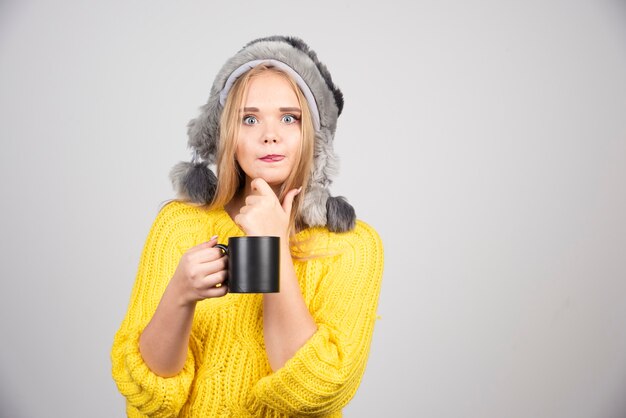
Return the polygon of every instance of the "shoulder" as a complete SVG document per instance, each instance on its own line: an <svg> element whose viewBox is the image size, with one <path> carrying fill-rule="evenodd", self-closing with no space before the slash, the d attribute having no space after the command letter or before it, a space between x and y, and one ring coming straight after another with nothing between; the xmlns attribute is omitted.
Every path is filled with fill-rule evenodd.
<svg viewBox="0 0 626 418"><path fill-rule="evenodd" d="M342 233L335 233L328 231L328 237L330 241L334 241L344 246L349 246L353 248L365 249L371 251L382 251L383 246L382 241L378 233L372 226L361 220L357 220L353 230Z"/></svg>
<svg viewBox="0 0 626 418"><path fill-rule="evenodd" d="M219 211L206 209L206 206L201 206L177 200L173 200L165 203L160 209L156 219L165 222L192 221L196 220L199 221L203 221L217 215Z"/></svg>
<svg viewBox="0 0 626 418"><path fill-rule="evenodd" d="M378 246L382 248L382 241L379 235L375 229L364 221L357 220L354 230L350 231L354 239L367 242L375 246Z"/></svg>
<svg viewBox="0 0 626 418"><path fill-rule="evenodd" d="M176 235L181 234L189 234L203 228L211 218L216 216L216 211L209 210L204 207L180 201L169 201L160 208L152 227L152 232L172 234Z"/></svg>
<svg viewBox="0 0 626 418"><path fill-rule="evenodd" d="M354 258L363 260L382 259L384 250L382 240L377 232L372 226L361 220L357 220L354 230L344 233L333 233L333 239L341 243L344 251L350 252Z"/></svg>
<svg viewBox="0 0 626 418"><path fill-rule="evenodd" d="M354 229L346 232L338 233L329 231L327 228L309 228L302 231L297 235L297 242L305 245L298 245L304 253L314 254L339 255L360 258L382 258L383 254L383 244L379 235L375 229L364 221L357 220Z"/></svg>
<svg viewBox="0 0 626 418"><path fill-rule="evenodd" d="M197 216L204 212L208 212L204 207L192 204L187 202L176 200L172 200L168 201L162 205L159 211L159 216L163 217L190 216Z"/></svg>

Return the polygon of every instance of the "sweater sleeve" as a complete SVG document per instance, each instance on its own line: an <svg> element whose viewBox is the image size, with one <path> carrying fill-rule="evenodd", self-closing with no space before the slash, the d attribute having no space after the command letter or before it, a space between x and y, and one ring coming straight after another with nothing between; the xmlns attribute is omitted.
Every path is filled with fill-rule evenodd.
<svg viewBox="0 0 626 418"><path fill-rule="evenodd" d="M177 203L170 203L160 211L150 230L142 253L138 270L127 313L114 339L111 355L113 377L121 394L126 397L129 416L175 417L186 402L194 375L194 359L190 349L183 370L176 376L164 378L153 373L144 362L139 350L139 336L154 314L155 310L184 250L176 240L176 224L179 217L177 211L182 207Z"/></svg>
<svg viewBox="0 0 626 418"><path fill-rule="evenodd" d="M281 369L259 381L255 386L248 407L252 415L264 415L267 408L291 416L311 416L332 414L342 409L354 395L359 385L366 366L374 326L383 270L383 249L381 240L372 228L360 221L341 254L333 257L331 263L327 264L326 273L319 283L315 294L308 307L318 327L316 332Z"/></svg>

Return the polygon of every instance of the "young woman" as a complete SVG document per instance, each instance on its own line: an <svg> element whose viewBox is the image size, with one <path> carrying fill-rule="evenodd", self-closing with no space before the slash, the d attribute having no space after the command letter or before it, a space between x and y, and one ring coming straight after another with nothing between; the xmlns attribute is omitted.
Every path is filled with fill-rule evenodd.
<svg viewBox="0 0 626 418"><path fill-rule="evenodd" d="M113 376L120 391L126 397L128 417L173 417L246 416L277 417L302 416L337 417L356 392L365 368L375 320L383 267L383 248L379 237L369 225L355 219L355 212L345 199L330 196L327 187L336 168L332 144L338 116L343 108L343 96L314 52L299 39L275 36L250 42L225 64L215 80L208 103L189 125L189 144L194 152L194 162L177 164L170 175L180 198L162 208L152 226L142 254L128 312L114 340L112 352ZM227 293L227 258L215 245L241 235L280 236L280 293L242 294ZM218 177L208 168L215 163Z"/></svg>

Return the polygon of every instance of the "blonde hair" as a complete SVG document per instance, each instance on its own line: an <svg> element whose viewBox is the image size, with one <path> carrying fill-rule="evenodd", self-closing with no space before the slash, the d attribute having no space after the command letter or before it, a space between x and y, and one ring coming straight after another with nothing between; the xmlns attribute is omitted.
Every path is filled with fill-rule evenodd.
<svg viewBox="0 0 626 418"><path fill-rule="evenodd" d="M234 198L237 192L243 188L245 183L245 174L238 164L235 157L239 130L243 115L243 106L252 79L268 72L274 73L283 77L288 81L295 93L301 110L301 139L295 167L280 188L278 199L282 202L287 192L295 188L302 187L302 191L296 196L292 208L288 233L292 237L298 229L304 227L300 218L300 208L305 194L313 163L315 133L310 109L307 101L300 89L290 76L276 68L265 65L258 65L239 77L229 92L220 120L217 166L217 172L218 182L215 194L208 208L215 208L224 206Z"/></svg>

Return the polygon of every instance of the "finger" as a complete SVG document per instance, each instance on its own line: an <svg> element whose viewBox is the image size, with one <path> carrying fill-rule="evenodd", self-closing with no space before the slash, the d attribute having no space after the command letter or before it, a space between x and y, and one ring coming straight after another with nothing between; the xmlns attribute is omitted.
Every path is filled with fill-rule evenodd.
<svg viewBox="0 0 626 418"><path fill-rule="evenodd" d="M228 267L228 258L225 256L210 262L200 263L193 263L187 266L185 270L185 275L190 278L195 288L200 289L207 287L206 282L206 278L214 274L227 271Z"/></svg>
<svg viewBox="0 0 626 418"><path fill-rule="evenodd" d="M257 204L264 199L262 196L256 195L248 195L245 200L245 205L249 206Z"/></svg>
<svg viewBox="0 0 626 418"><path fill-rule="evenodd" d="M200 271L206 276L215 273L228 270L228 262L229 258L225 254L219 258L211 261L200 264L199 267Z"/></svg>
<svg viewBox="0 0 626 418"><path fill-rule="evenodd" d="M250 219L249 215L241 213L239 213L239 214L235 216L234 221L239 227L239 228L247 234L251 231L248 230L251 225Z"/></svg>
<svg viewBox="0 0 626 418"><path fill-rule="evenodd" d="M218 247L210 247L201 249L190 255L190 260L195 263L208 263L213 261L218 260L224 257L224 252Z"/></svg>
<svg viewBox="0 0 626 418"><path fill-rule="evenodd" d="M215 287L220 287L224 285L226 280L228 276L228 272L226 270L222 270L217 272L210 274L201 280L201 286L198 287L205 290Z"/></svg>
<svg viewBox="0 0 626 418"><path fill-rule="evenodd" d="M227 285L223 285L220 287L214 287L209 289L205 292L203 296L206 298L213 298L222 297L226 295L228 293L229 289Z"/></svg>
<svg viewBox="0 0 626 418"><path fill-rule="evenodd" d="M203 242L187 250L187 253L194 253L205 249L214 247L217 242L218 235L214 235L208 240L210 241Z"/></svg>
<svg viewBox="0 0 626 418"><path fill-rule="evenodd" d="M255 178L257 179L252 180L251 185L252 191L256 191L259 194L263 196L275 196L274 192L264 179L260 178Z"/></svg>
<svg viewBox="0 0 626 418"><path fill-rule="evenodd" d="M291 208L292 210L293 201L297 195L301 192L302 188L302 187L299 188L290 190L285 196L282 203L282 207L286 214L290 216Z"/></svg>
<svg viewBox="0 0 626 418"><path fill-rule="evenodd" d="M236 215L233 219L234 221L239 227L243 227L243 223L244 224L246 219L245 215L240 212L240 213Z"/></svg>
<svg viewBox="0 0 626 418"><path fill-rule="evenodd" d="M205 263L220 259L224 254L220 248L215 248L216 241L213 237L211 241L199 244L193 247L183 254L180 259L178 268L185 272L184 274L190 277L198 277L198 274L203 274L198 271L207 268L202 266Z"/></svg>

